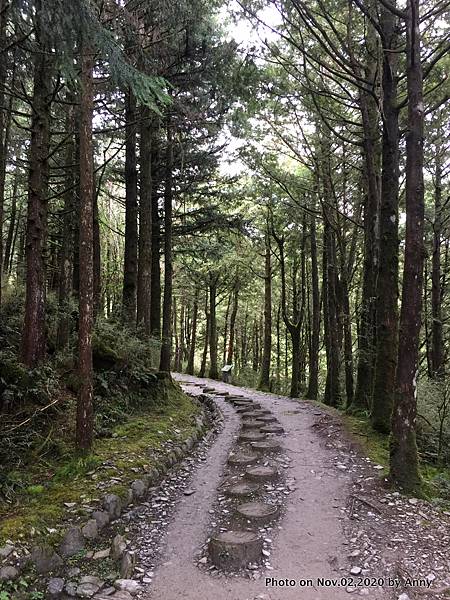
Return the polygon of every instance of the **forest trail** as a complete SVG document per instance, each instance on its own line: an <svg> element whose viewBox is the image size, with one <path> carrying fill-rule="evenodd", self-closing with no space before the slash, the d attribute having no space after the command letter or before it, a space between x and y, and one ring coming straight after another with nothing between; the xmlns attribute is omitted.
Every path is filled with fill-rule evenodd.
<svg viewBox="0 0 450 600"><path fill-rule="evenodd" d="M285 429L282 442L290 462L286 477L296 481L287 497L284 516L276 523L270 535L273 540L270 558L271 570L261 570L261 577L255 580L237 576L211 576L197 565L199 554L211 531L211 513L227 458L235 443L240 427L240 418L233 407L219 396L214 397L225 418L223 429L210 449L206 460L195 473L191 485L195 493L182 499L178 506L163 543L160 565L155 571L154 581L144 597L148 600L251 600L255 599L278 600L300 598L304 600L341 599L350 597L344 588L321 588L316 585L317 578L337 578L351 574L341 568L348 565L349 549L345 547L341 521L349 492L349 475L332 467L334 458L312 426L320 417L322 411L309 403L216 382L183 375L174 375L187 393L200 394L203 386L209 385L219 391L227 391L257 400L263 408L269 409ZM315 586L306 588L292 587L275 588L265 586L265 576L280 579L312 579ZM380 597L372 589L370 598Z"/></svg>

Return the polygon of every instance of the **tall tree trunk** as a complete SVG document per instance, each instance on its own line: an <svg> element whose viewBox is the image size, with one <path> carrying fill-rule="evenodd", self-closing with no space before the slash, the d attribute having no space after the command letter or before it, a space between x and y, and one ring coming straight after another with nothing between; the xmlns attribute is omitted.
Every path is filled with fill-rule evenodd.
<svg viewBox="0 0 450 600"><path fill-rule="evenodd" d="M313 400L317 400L318 392L319 359L320 337L320 303L319 280L317 252L316 223L314 215L311 215L310 228L310 243L311 265L312 322L311 335L311 345L309 357L309 379L306 397Z"/></svg>
<svg viewBox="0 0 450 600"><path fill-rule="evenodd" d="M441 252L440 248L442 231L442 216L441 212L442 186L442 163L441 148L438 148L436 159L435 172L435 191L434 198L435 202L434 209L433 238L432 271L431 305L432 315L432 325L431 348L430 356L431 360L431 372L433 377L442 377L444 370L443 326L442 320L441 295Z"/></svg>
<svg viewBox="0 0 450 600"><path fill-rule="evenodd" d="M45 252L47 232L47 198L49 167L48 162L50 127L51 79L49 68L49 61L45 49L41 47L36 54L33 90L30 150L28 202L26 240L26 284L25 315L22 333L21 350L22 361L29 367L33 367L43 360L46 350L45 311L46 301L46 284ZM36 34L38 40L40 35L41 1L36 2Z"/></svg>
<svg viewBox="0 0 450 600"><path fill-rule="evenodd" d="M139 249L137 283L137 324L144 334L149 336L151 332L150 323L151 265L151 245L152 225L151 220L152 200L151 145L152 136L150 110L143 106L142 113L140 144L140 194L139 217Z"/></svg>
<svg viewBox="0 0 450 600"><path fill-rule="evenodd" d="M390 462L390 476L392 480L406 490L413 492L419 488L421 483L419 472L416 438L417 387L419 338L421 323L424 250L423 242L424 228L423 136L424 132L423 77L421 60L419 0L408 0L406 15L408 115L408 131L406 139L406 228L404 265L398 360L395 401L393 411Z"/></svg>
<svg viewBox="0 0 450 600"><path fill-rule="evenodd" d="M171 340L172 286L173 271L172 256L172 180L173 158L172 133L172 126L168 117L167 124L167 137L165 175L164 206L164 285L163 308L162 337L160 368L161 371L170 371Z"/></svg>
<svg viewBox="0 0 450 600"><path fill-rule="evenodd" d="M138 224L137 219L138 215L137 196L137 168L136 147L137 129L136 122L137 118L136 101L133 93L130 89L126 91L125 102L125 133L126 137L125 146L125 237L123 283L122 298L122 317L124 322L132 326L136 324L137 312L137 280L138 258Z"/></svg>
<svg viewBox="0 0 450 600"><path fill-rule="evenodd" d="M8 56L5 51L6 43L7 0L0 0L0 48L2 52L0 63L0 305L2 301L3 289L3 231L4 209L5 184L6 178L6 166L8 143L8 137L6 121L5 100L4 88L6 80Z"/></svg>
<svg viewBox="0 0 450 600"><path fill-rule="evenodd" d="M8 230L5 245L3 268L4 273L9 273L10 269L9 269L11 260L13 253L13 242L16 225L17 215L17 200L19 183L19 179L21 172L19 168L16 168L14 176L13 188L11 202L11 207Z"/></svg>
<svg viewBox="0 0 450 600"><path fill-rule="evenodd" d="M80 103L80 203L79 255L82 268L80 269L79 308L78 369L80 384L77 406L76 431L76 445L78 450L85 452L92 448L94 423L93 406L93 375L92 352L92 335L94 312L94 234L93 230L94 216L94 186L92 130L93 108L93 74L94 58L92 49L88 46L87 41L83 39L81 51L81 83L82 89Z"/></svg>
<svg viewBox="0 0 450 600"><path fill-rule="evenodd" d="M210 360L209 377L213 379L219 379L218 366L218 355L217 357L218 349L216 309L216 300L218 279L218 275L210 274L209 293L210 321L209 332Z"/></svg>
<svg viewBox="0 0 450 600"><path fill-rule="evenodd" d="M233 360L234 346L235 337L236 321L239 303L239 282L236 280L233 298L233 304L230 319L229 339L228 344L228 349L226 359L226 364L232 364Z"/></svg>
<svg viewBox="0 0 450 600"><path fill-rule="evenodd" d="M101 269L101 249L100 230L99 211L98 204L99 188L94 194L93 215L93 257L94 277L93 281L94 289L94 317L102 311L102 292Z"/></svg>
<svg viewBox="0 0 450 600"><path fill-rule="evenodd" d="M205 306L205 316L206 320L204 334L204 345L200 369L198 375L200 377L205 377L206 369L206 365L208 353L210 333L210 313L208 307L208 290L206 291Z"/></svg>
<svg viewBox="0 0 450 600"><path fill-rule="evenodd" d="M398 231L399 177L399 114L397 106L397 70L398 54L392 50L397 47L397 20L390 10L381 8L381 17L380 22L383 33L383 118L380 226L380 245L383 249L380 253L376 295L377 332L376 339L376 364L371 415L373 429L386 434L390 432L392 410L394 399L398 349L398 250L399 246Z"/></svg>
<svg viewBox="0 0 450 600"><path fill-rule="evenodd" d="M73 165L75 156L73 134L75 127L74 107L69 105L67 109L66 126L66 130L70 135L67 145L65 160L66 162L66 175L64 201L63 231L59 261L59 313L57 335L57 348L61 350L67 346L69 342L71 317L69 313L72 284L73 233L74 213L74 186L75 182ZM72 100L72 95L69 95L67 99Z"/></svg>
<svg viewBox="0 0 450 600"><path fill-rule="evenodd" d="M233 296L233 290L229 295L227 303L227 307L226 309L224 326L223 343L223 359L222 359L224 364L226 363L227 347L228 330L229 316L230 308Z"/></svg>
<svg viewBox="0 0 450 600"><path fill-rule="evenodd" d="M270 236L268 231L266 231L265 240L265 260L264 283L264 323L263 346L263 353L258 388L262 390L268 391L270 386L271 348L272 350L272 279L271 256Z"/></svg>
<svg viewBox="0 0 450 600"><path fill-rule="evenodd" d="M151 283L150 306L150 322L151 336L156 339L160 339L161 335L161 280L160 261L161 241L160 220L158 200L159 200L158 191L159 171L158 167L159 149L159 141L158 136L159 130L158 121L155 117L155 125L152 140L152 148L151 157L152 163L155 167L153 172L154 184L152 185L151 208Z"/></svg>
<svg viewBox="0 0 450 600"><path fill-rule="evenodd" d="M193 305L192 322L192 327L191 331L189 348L188 361L186 369L186 373L192 375L194 374L194 368L196 345L197 328L198 312L198 289L196 286Z"/></svg>

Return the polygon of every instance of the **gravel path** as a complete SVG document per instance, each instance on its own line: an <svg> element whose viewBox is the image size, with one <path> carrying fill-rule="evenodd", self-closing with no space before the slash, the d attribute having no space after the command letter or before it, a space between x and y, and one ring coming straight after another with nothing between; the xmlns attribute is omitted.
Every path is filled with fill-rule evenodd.
<svg viewBox="0 0 450 600"><path fill-rule="evenodd" d="M292 599L313 600L350 598L345 587L322 587L318 582L318 578L333 579L350 576L348 553L343 537L341 520L345 518L345 507L349 491L350 475L333 467L333 451L326 448L321 438L312 427L322 413L310 403L296 402L282 397L188 376L174 375L186 391L193 394L201 394L203 385L209 385L219 391L227 391L257 400L263 408L270 409L287 432L281 438L289 463L286 475L296 483L286 498L284 514L270 533L270 569L261 569L253 580L251 572L238 575L228 575L198 567L198 561L212 528L211 519L227 458L235 442L240 426L240 419L234 408L219 396L215 400L225 416L224 428L210 448L204 461L197 467L189 484L194 493L180 499L162 542L160 563L155 570L153 580L144 597L148 600L255 600L287 600ZM296 587L279 585L286 580L295 580ZM370 598L381 597L376 590L371 590ZM266 585L266 578L272 578L277 585ZM300 586L300 580L307 580Z"/></svg>

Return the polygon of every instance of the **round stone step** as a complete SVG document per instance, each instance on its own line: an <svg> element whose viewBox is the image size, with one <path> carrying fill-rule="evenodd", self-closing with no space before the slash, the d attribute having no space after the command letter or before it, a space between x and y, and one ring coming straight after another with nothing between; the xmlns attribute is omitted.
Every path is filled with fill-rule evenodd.
<svg viewBox="0 0 450 600"><path fill-rule="evenodd" d="M243 429L254 429L258 430L264 424L256 420L247 419L242 421L242 425Z"/></svg>
<svg viewBox="0 0 450 600"><path fill-rule="evenodd" d="M258 431L244 431L239 435L238 440L242 442L253 442L265 440L267 438L266 434Z"/></svg>
<svg viewBox="0 0 450 600"><path fill-rule="evenodd" d="M255 523L259 526L267 524L279 515L279 507L277 506L255 501L239 505L236 509L236 515L240 517Z"/></svg>
<svg viewBox="0 0 450 600"><path fill-rule="evenodd" d="M280 434L284 433L284 430L282 426L278 425L265 425L267 426L263 426L260 428L261 432L273 434Z"/></svg>
<svg viewBox="0 0 450 600"><path fill-rule="evenodd" d="M258 409L254 409L256 410L250 410L246 412L240 413L242 417L243 418L257 418L262 417L265 415Z"/></svg>
<svg viewBox="0 0 450 600"><path fill-rule="evenodd" d="M261 482L268 481L272 481L278 478L279 474L276 468L269 466L255 466L253 467L249 467L245 472L245 477L253 481L257 481Z"/></svg>
<svg viewBox="0 0 450 600"><path fill-rule="evenodd" d="M277 420L275 416L271 415L263 415L263 416L256 417L258 421L264 423L273 423L277 422Z"/></svg>
<svg viewBox="0 0 450 600"><path fill-rule="evenodd" d="M259 492L260 488L259 484L254 482L241 482L236 484L232 485L225 490L225 494L232 497L245 497L250 496Z"/></svg>
<svg viewBox="0 0 450 600"><path fill-rule="evenodd" d="M212 537L209 543L208 548L211 561L215 566L225 570L234 570L246 567L250 563L258 563L262 557L263 541L256 532L248 531L226 531Z"/></svg>
<svg viewBox="0 0 450 600"><path fill-rule="evenodd" d="M249 452L235 452L237 453L230 454L227 461L229 465L236 466L248 465L253 464L258 460L259 456L258 454Z"/></svg>
<svg viewBox="0 0 450 600"><path fill-rule="evenodd" d="M251 448L263 454L276 453L282 451L282 445L277 440L273 439L267 440L251 442Z"/></svg>

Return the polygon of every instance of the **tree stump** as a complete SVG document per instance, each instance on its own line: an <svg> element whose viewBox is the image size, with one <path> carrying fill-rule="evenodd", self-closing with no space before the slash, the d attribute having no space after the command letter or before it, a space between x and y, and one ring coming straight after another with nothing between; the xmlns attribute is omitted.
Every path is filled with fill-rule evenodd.
<svg viewBox="0 0 450 600"><path fill-rule="evenodd" d="M276 453L281 451L282 447L280 443L276 440L269 439L271 440L256 441L251 443L251 447L255 450L263 454Z"/></svg>
<svg viewBox="0 0 450 600"><path fill-rule="evenodd" d="M259 455L255 453L245 452L239 452L231 454L228 458L228 464L234 466L238 466L254 464L258 459Z"/></svg>
<svg viewBox="0 0 450 600"><path fill-rule="evenodd" d="M258 430L261 426L265 425L264 424L256 420L246 419L248 420L243 420L242 425L243 429L254 429Z"/></svg>
<svg viewBox="0 0 450 600"><path fill-rule="evenodd" d="M254 466L246 469L245 473L245 477L250 480L259 482L272 481L278 478L279 474L276 468L269 466Z"/></svg>
<svg viewBox="0 0 450 600"><path fill-rule="evenodd" d="M267 423L273 423L277 422L277 420L275 416L271 415L266 415L257 417L258 422Z"/></svg>
<svg viewBox="0 0 450 600"><path fill-rule="evenodd" d="M243 432L239 435L238 440L242 442L253 442L265 440L267 438L266 434L261 432L255 431L249 431L247 432Z"/></svg>
<svg viewBox="0 0 450 600"><path fill-rule="evenodd" d="M236 484L232 485L225 490L225 494L232 497L240 498L244 498L255 494L260 491L260 484L253 482L241 482Z"/></svg>
<svg viewBox="0 0 450 600"><path fill-rule="evenodd" d="M282 426L278 425L266 425L268 426L263 426L260 428L261 432L273 434L280 434L284 433L284 430Z"/></svg>
<svg viewBox="0 0 450 600"><path fill-rule="evenodd" d="M236 515L240 517L255 523L259 526L265 525L274 519L279 515L279 507L275 505L272 505L261 502L248 502L250 503L240 504L236 509Z"/></svg>
<svg viewBox="0 0 450 600"><path fill-rule="evenodd" d="M249 531L226 531L212 537L208 547L211 562L218 567L224 570L230 570L244 568L250 563L256 563L260 561L262 556L263 542L256 532Z"/></svg>

